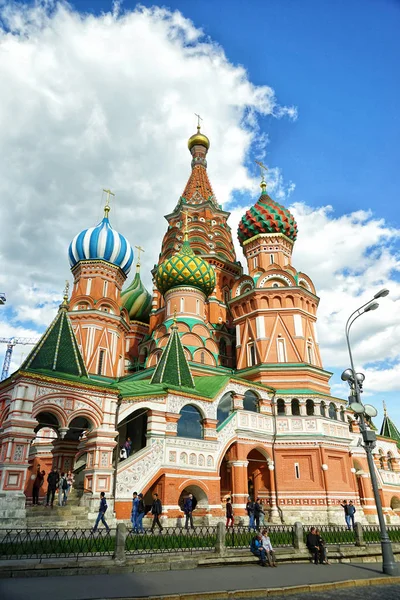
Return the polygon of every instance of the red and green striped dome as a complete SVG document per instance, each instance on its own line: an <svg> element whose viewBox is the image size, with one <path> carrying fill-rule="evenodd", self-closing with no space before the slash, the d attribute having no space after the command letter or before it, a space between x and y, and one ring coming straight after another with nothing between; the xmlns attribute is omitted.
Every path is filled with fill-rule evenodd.
<svg viewBox="0 0 400 600"><path fill-rule="evenodd" d="M259 234L281 233L285 235L294 242L297 236L297 224L293 216L290 211L270 198L264 189L256 204L247 211L240 221L238 229L238 236L241 246L247 240Z"/></svg>

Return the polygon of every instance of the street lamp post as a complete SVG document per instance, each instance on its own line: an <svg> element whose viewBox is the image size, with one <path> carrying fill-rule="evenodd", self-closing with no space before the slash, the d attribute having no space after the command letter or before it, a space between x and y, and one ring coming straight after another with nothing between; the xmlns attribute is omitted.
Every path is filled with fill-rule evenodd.
<svg viewBox="0 0 400 600"><path fill-rule="evenodd" d="M370 300L350 315L345 328L346 338L350 360L351 368L346 370L342 375L342 380L349 383L351 390L351 394L349 397L350 407L359 417L359 421L360 431L364 442L363 446L366 452L371 481L378 517L380 530L383 564L383 573L390 575L399 575L399 569L394 559L392 547L390 539L389 539L381 503L372 452L376 444L376 435L374 431L366 427L365 415L372 417L377 415L376 409L369 405L364 405L361 400L361 395L363 383L365 376L361 373L356 373L352 353L349 336L351 327L355 320L363 314L377 309L379 305L375 300L387 296L389 291L384 289L379 292Z"/></svg>

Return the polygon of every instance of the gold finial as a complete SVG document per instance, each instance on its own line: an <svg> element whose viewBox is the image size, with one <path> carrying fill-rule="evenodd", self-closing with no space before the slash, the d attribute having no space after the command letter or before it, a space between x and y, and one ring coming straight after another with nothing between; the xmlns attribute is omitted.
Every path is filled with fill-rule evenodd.
<svg viewBox="0 0 400 600"><path fill-rule="evenodd" d="M136 266L137 272L139 272L141 263L140 262L140 256L141 252L145 252L145 250L140 246L135 246L135 247L138 251L138 256Z"/></svg>
<svg viewBox="0 0 400 600"><path fill-rule="evenodd" d="M185 219L184 234L184 241L187 241L188 239L188 218L189 212L187 211L182 211L182 214L185 215Z"/></svg>
<svg viewBox="0 0 400 600"><path fill-rule="evenodd" d="M106 203L104 209L104 217L108 218L108 214L110 210L110 196L111 196L115 197L115 193L108 189L103 189L103 192L107 194Z"/></svg>
<svg viewBox="0 0 400 600"><path fill-rule="evenodd" d="M384 399L383 401L384 417L387 417L387 409L386 404Z"/></svg>
<svg viewBox="0 0 400 600"><path fill-rule="evenodd" d="M198 132L200 132L201 127L201 123L199 123L203 120L202 118L199 114L195 113L194 113L198 120L197 127Z"/></svg>
<svg viewBox="0 0 400 600"><path fill-rule="evenodd" d="M260 186L263 192L266 190L267 185L265 179L265 173L268 169L262 162L255 160L256 164L260 167L260 171L261 181Z"/></svg>
<svg viewBox="0 0 400 600"><path fill-rule="evenodd" d="M173 325L174 326L176 326L177 320L177 309L175 304L174 308Z"/></svg>
<svg viewBox="0 0 400 600"><path fill-rule="evenodd" d="M62 305L64 306L68 304L69 288L69 282L67 279L65 282L65 286L63 294L63 300Z"/></svg>

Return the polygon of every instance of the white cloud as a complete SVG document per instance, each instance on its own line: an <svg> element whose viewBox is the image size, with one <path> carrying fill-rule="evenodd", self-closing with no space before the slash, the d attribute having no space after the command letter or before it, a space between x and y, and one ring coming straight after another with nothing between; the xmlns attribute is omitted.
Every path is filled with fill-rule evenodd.
<svg viewBox="0 0 400 600"><path fill-rule="evenodd" d="M11 324L43 327L49 323L61 296L65 278L70 278L67 255L68 244L77 232L98 222L102 215L101 188L110 187L118 195L110 216L113 226L127 236L131 243L143 245L146 250L143 263L144 279L150 284L150 270L157 259L166 224L163 218L176 204L190 173L190 158L185 141L195 130L195 111L204 117L204 131L211 138L210 175L220 203L226 203L234 190L253 190L253 181L244 164L249 150L259 134L257 114L296 117L296 109L278 106L273 90L267 86L253 86L243 67L230 64L220 46L205 38L201 30L179 13L159 8L139 8L133 12L122 12L120 2L113 3L111 13L98 16L79 14L66 4L49 1L32 6L12 2L0 3L0 77L2 84L0 103L0 173L3 201L9 202L0 222L0 289L7 291L9 311L1 313L0 336L10 324L10 307L14 311Z"/></svg>

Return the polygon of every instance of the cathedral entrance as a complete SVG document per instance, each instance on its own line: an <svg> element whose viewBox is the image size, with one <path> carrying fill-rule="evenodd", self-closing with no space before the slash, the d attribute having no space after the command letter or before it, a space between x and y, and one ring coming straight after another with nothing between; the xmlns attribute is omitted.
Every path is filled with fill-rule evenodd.
<svg viewBox="0 0 400 600"><path fill-rule="evenodd" d="M148 409L142 408L135 411L130 414L118 424L119 442L119 447L124 446L127 440L131 442L130 449L130 456L133 454L146 447L147 439Z"/></svg>
<svg viewBox="0 0 400 600"><path fill-rule="evenodd" d="M261 450L253 449L247 456L248 465L247 470L248 491L248 495L254 500L259 497L263 499L269 506L270 503L270 492L271 488L270 477L270 472L268 464L269 458Z"/></svg>

